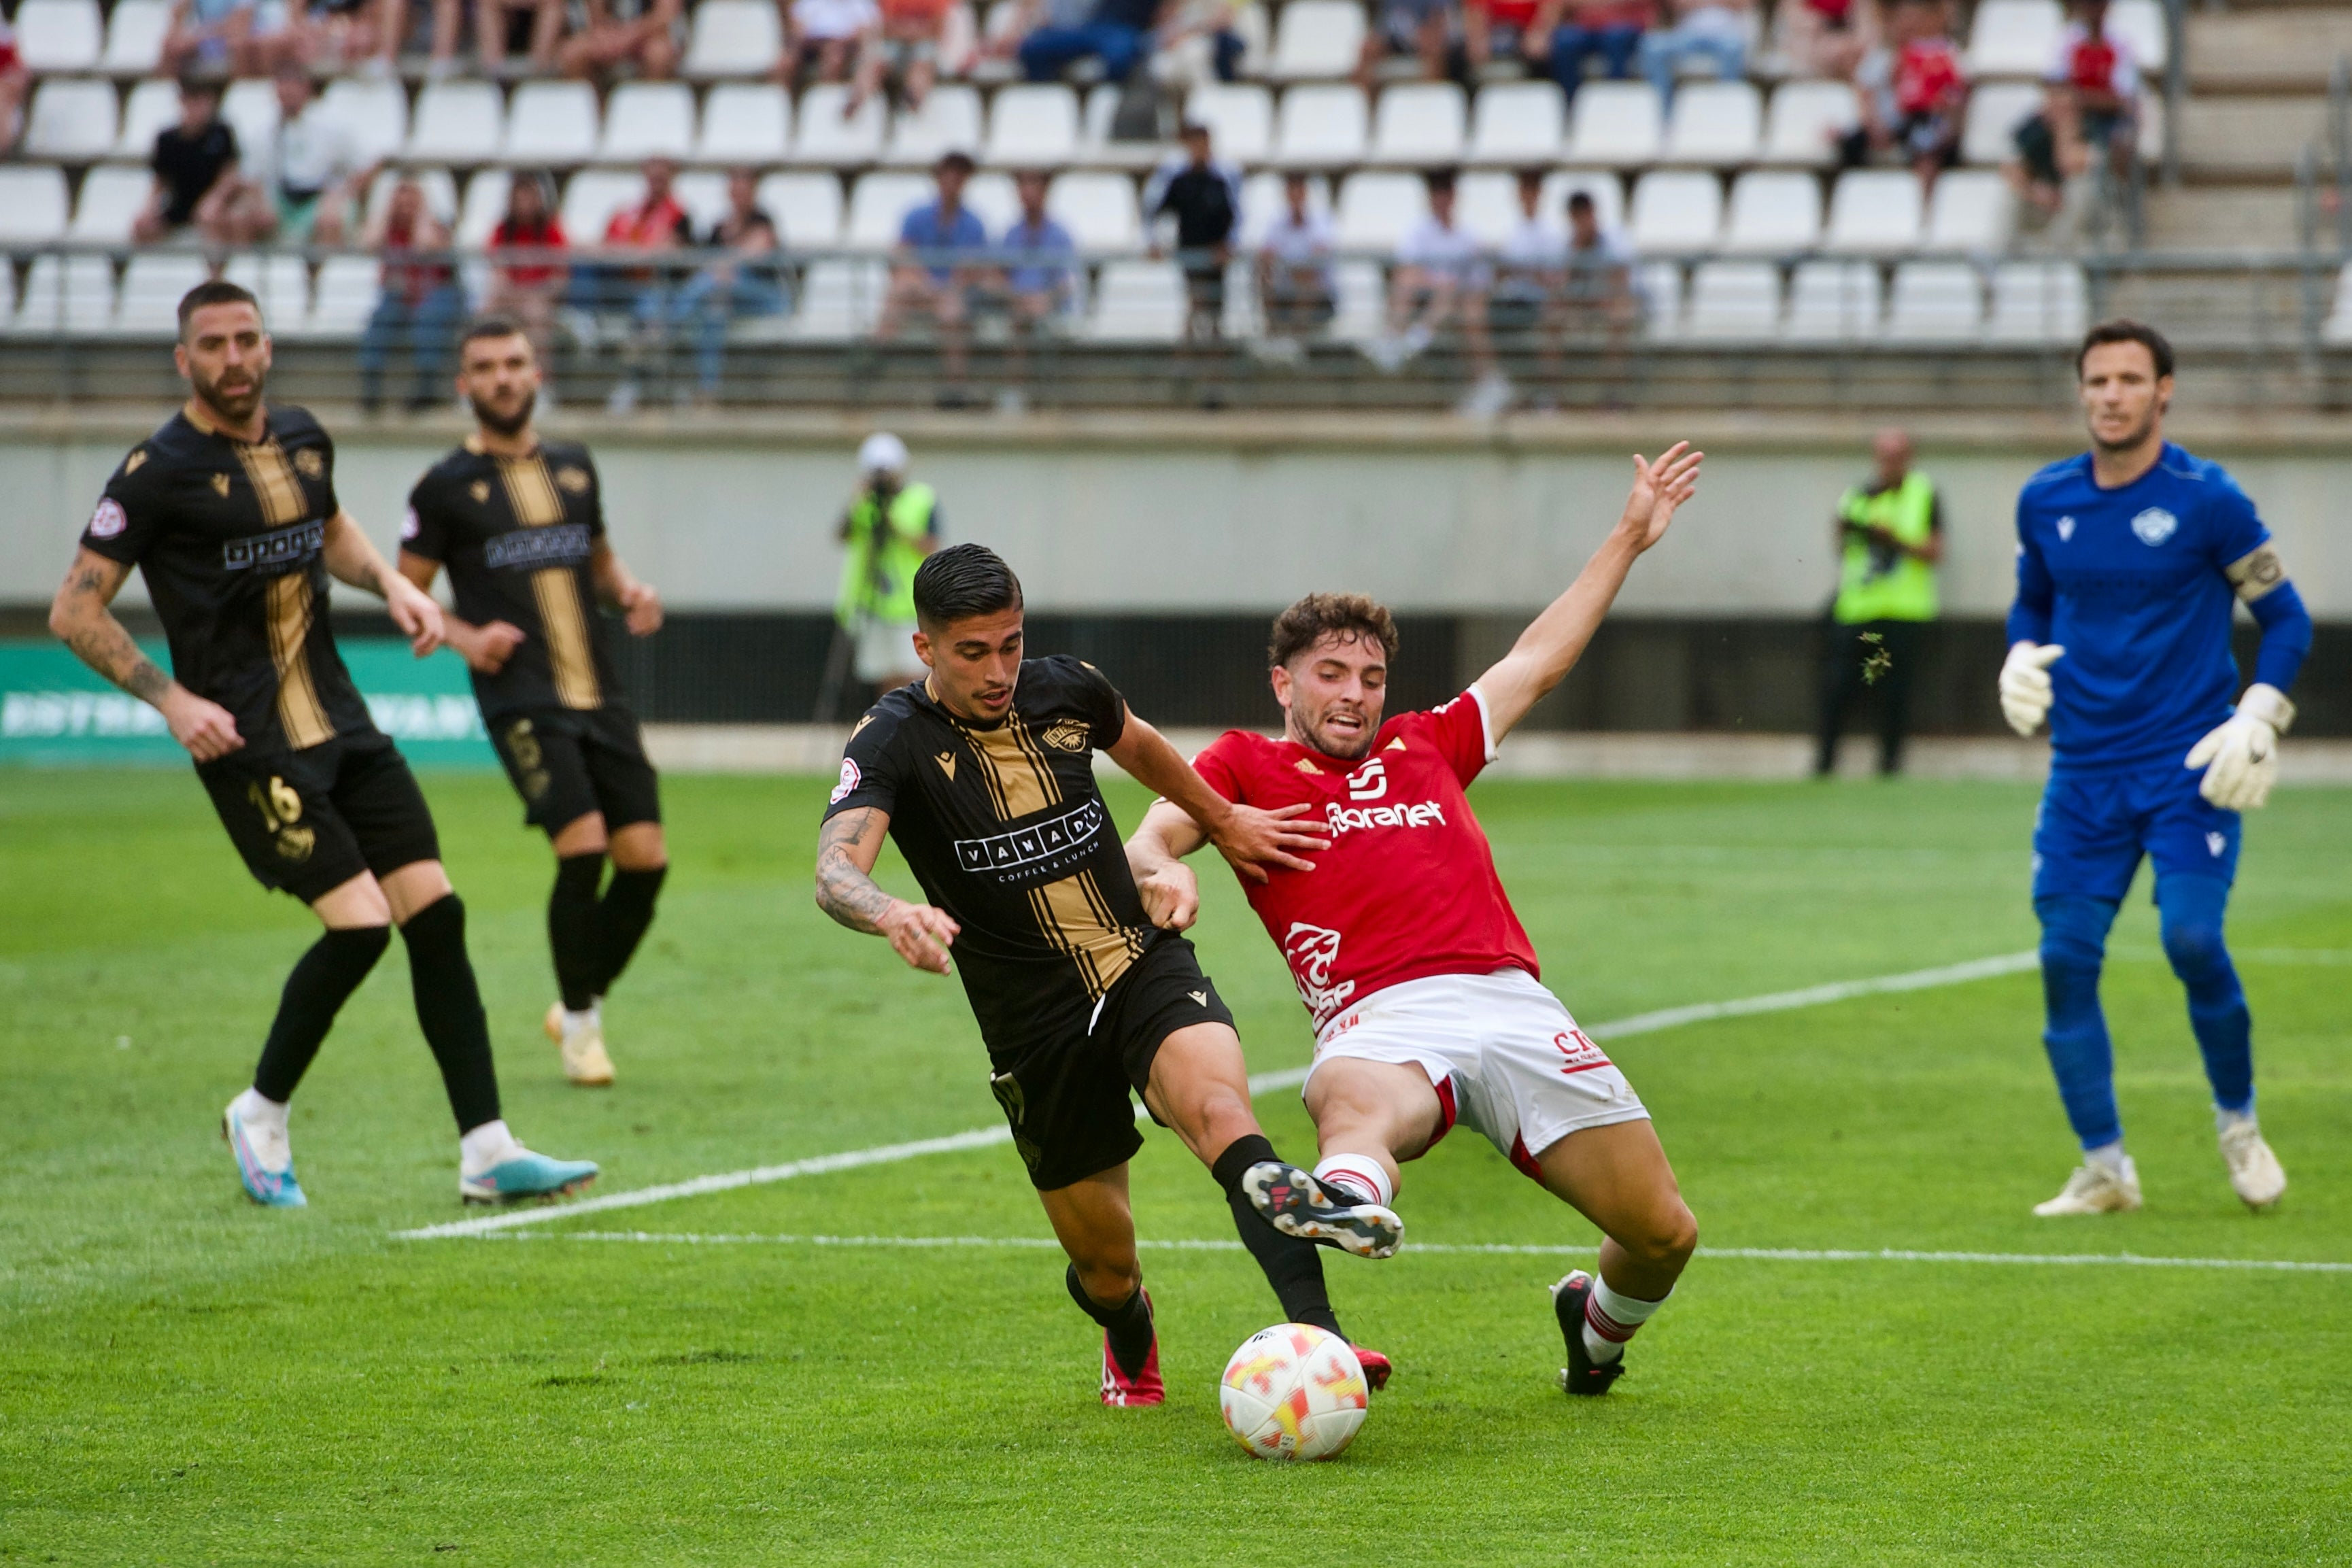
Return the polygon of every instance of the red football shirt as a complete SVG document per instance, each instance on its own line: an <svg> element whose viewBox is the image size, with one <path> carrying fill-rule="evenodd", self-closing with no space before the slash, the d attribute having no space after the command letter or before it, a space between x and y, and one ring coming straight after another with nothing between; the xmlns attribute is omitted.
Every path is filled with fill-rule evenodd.
<svg viewBox="0 0 2352 1568"><path fill-rule="evenodd" d="M1314 808L1308 816L1333 841L1309 873L1273 868L1266 883L1244 882L1248 899L1281 950L1318 1031L1339 1012L1391 985L1437 974L1486 973L1513 966L1539 976L1537 958L1499 881L1488 844L1467 805L1465 787L1491 759L1482 696L1474 689L1443 707L1389 719L1367 756L1351 765L1295 743L1230 731L1202 752L1193 764L1206 782L1229 800L1269 810L1303 803Z"/></svg>

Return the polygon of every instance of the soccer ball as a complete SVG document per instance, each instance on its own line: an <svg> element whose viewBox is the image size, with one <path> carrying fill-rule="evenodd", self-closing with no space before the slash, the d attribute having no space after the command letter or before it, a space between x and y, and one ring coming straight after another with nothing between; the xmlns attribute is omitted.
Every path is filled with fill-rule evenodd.
<svg viewBox="0 0 2352 1568"><path fill-rule="evenodd" d="M1351 1442L1368 1414L1368 1384L1360 1362L1347 1342L1311 1325L1290 1323L1270 1327L1247 1339L1228 1361L1220 1389L1221 1412L1229 1432L1254 1457L1276 1459L1324 1459L1337 1457Z"/></svg>

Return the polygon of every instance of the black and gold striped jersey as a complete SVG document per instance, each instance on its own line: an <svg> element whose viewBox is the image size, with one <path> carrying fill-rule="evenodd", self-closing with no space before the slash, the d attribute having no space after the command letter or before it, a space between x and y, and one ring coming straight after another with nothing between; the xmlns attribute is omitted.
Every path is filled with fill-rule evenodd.
<svg viewBox="0 0 2352 1568"><path fill-rule="evenodd" d="M1015 1051L1062 1030L1080 1034L1105 994L1160 934L1146 917L1116 827L1093 774L1093 752L1118 742L1127 723L1124 700L1099 670L1070 656L1055 656L1022 663L1011 713L992 728L960 720L917 683L888 692L860 721L852 735L826 816L869 807L889 814L889 830L930 900L961 927L952 952L984 1038L993 1051Z"/></svg>
<svg viewBox="0 0 2352 1568"><path fill-rule="evenodd" d="M619 689L601 633L588 563L605 532L598 476L584 445L547 440L524 458L493 456L472 437L425 473L412 493L401 539L404 551L446 566L458 616L477 625L505 620L526 636L498 673L471 677L486 718L545 708L595 710L618 698Z"/></svg>
<svg viewBox="0 0 2352 1568"><path fill-rule="evenodd" d="M80 542L92 552L141 570L169 642L173 675L186 688L230 710L247 746L303 750L341 735L372 731L368 712L335 648L327 616L329 581L322 556L326 524L338 514L331 440L307 411L291 406L268 408L260 441L241 442L184 409L130 452L110 480Z"/></svg>

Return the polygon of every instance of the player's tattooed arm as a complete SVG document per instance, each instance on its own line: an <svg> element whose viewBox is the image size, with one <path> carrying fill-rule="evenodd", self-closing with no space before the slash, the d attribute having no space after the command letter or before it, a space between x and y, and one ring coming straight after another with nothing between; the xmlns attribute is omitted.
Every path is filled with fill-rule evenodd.
<svg viewBox="0 0 2352 1568"><path fill-rule="evenodd" d="M127 579L130 567L84 548L79 552L52 603L49 626L88 666L127 692L162 711L173 736L199 762L210 762L244 744L228 710L186 689L150 660L111 611L110 602Z"/></svg>
<svg viewBox="0 0 2352 1568"><path fill-rule="evenodd" d="M884 936L908 965L941 974L950 972L949 950L961 928L944 910L896 899L873 881L870 875L888 827L889 816L877 808L866 807L842 812L825 820L821 828L815 878L815 902L835 921L856 931Z"/></svg>

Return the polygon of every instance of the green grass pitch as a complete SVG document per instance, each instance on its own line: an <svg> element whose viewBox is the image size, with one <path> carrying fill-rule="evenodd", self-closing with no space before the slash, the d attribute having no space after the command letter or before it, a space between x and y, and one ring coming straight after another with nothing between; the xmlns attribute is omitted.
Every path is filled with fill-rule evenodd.
<svg viewBox="0 0 2352 1568"><path fill-rule="evenodd" d="M293 1129L309 1211L260 1213L241 1198L215 1121L244 1079L310 917L250 884L185 774L0 773L0 1563L2327 1563L2352 1553L2352 1274L2169 1268L1699 1258L1607 1400L1569 1403L1544 1290L1574 1253L1330 1258L1333 1295L1351 1331L1400 1366L1351 1452L1329 1468L1254 1463L1221 1430L1213 1394L1224 1355L1275 1309L1237 1251L1150 1251L1171 1404L1129 1413L1095 1403L1098 1334L1068 1306L1051 1249L590 1239L581 1234L1042 1238L1047 1232L1010 1150L992 1147L530 1226L517 1239L397 1240L394 1230L457 1217L454 1131L412 1016L399 944L349 1006L297 1102ZM2231 928L2253 1003L2264 1124L2294 1184L2278 1213L2247 1215L2222 1180L2196 1054L2141 885L2118 927L2107 985L2124 1107L2149 1205L2137 1216L2053 1223L2028 1216L2074 1162L2039 1045L2033 974L1628 1037L1611 1048L1651 1106L1710 1247L2352 1260L2352 851L2345 792L2284 791L2252 826ZM427 777L491 1010L509 1121L536 1146L604 1162L601 1193L987 1126L998 1118L961 994L825 921L807 893L821 780L673 778L667 784L675 866L656 930L608 1009L618 1088L571 1090L543 1039L545 851L495 775ZM2029 789L1992 785L1665 786L1494 783L1475 798L1551 983L1584 1022L2025 950ZM1409 1170L1401 1205L1420 1242L1590 1246L1591 1230L1465 1131ZM1302 1063L1309 1037L1278 959L1220 867L1207 866L1201 944L1261 1071ZM1153 1132L1135 1171L1140 1229L1160 1241L1231 1237L1219 1194L1166 1133ZM1312 1132L1289 1091L1259 1102L1276 1144L1304 1159Z"/></svg>

